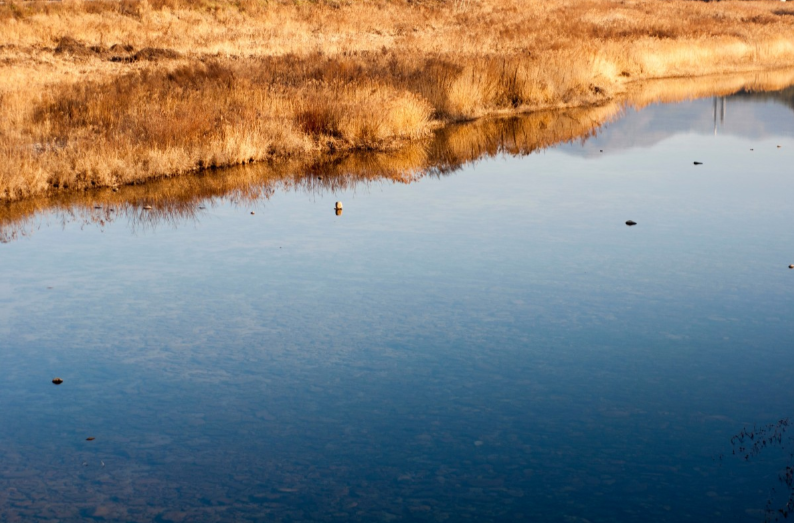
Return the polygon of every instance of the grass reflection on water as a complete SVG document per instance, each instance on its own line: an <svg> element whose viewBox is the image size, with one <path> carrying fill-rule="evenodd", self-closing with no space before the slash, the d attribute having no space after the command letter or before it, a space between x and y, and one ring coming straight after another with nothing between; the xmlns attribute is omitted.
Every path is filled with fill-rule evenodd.
<svg viewBox="0 0 794 523"><path fill-rule="evenodd" d="M786 403L790 297L762 259L771 258L768 238L789 238L773 222L760 232L714 209L716 200L694 201L704 209L696 228L652 190L658 178L681 181L686 174L615 180L604 174L598 181L615 192L591 200L570 182L588 182L581 171L539 196L529 217L527 199L556 173L550 166L528 189L506 174L502 181L482 180L511 160L484 164L485 173L460 172L459 198L506 183L518 196L489 192L490 211L467 221L460 201L444 201L447 220L384 230L400 215L386 208L324 242L332 216L310 231L295 210L281 209L281 221L250 232L250 216L178 238L173 230L134 239L122 234L97 243L65 231L68 245L36 251L37 241L6 245L7 257L30 265L8 264L0 305L11 320L3 360L0 436L0 519L175 521L379 521L690 521L760 521L769 478L765 462L716 464L712 458L746 420L779 413ZM283 191L321 195L382 182L409 183L425 177L441 177L485 156L532 153L561 141L582 139L621 113L620 105L561 113L539 113L518 119L486 120L440 131L434 139L391 154L365 154L327 159L312 165L254 166L50 200L32 200L7 207L6 240L30 232L40 218L88 224L127 220L135 232L201 219L203 206L260 205ZM666 211L666 229L646 218L630 229L601 210L617 202ZM681 192L718 180L706 164ZM278 228L298 233L290 249L279 250ZM443 197L445 183L425 184L438 189L423 201ZM573 202L562 210L549 203L549 195ZM679 207L694 204L677 192L670 200ZM66 380L58 389L49 382L55 371ZM47 261L50 251L64 256L64 263ZM731 80L725 93L747 86ZM45 291L44 278L61 278ZM638 203L625 197L636 190Z"/></svg>
<svg viewBox="0 0 794 523"><path fill-rule="evenodd" d="M8 242L31 233L40 225L35 216L48 212L57 223L76 222L100 226L126 218L132 230L152 229L162 225L174 226L197 220L203 209L218 198L248 206L269 198L277 191L301 190L311 194L332 193L375 182L412 183L424 177L445 175L477 160L502 154L517 155L529 154L566 142L585 141L605 125L619 118L627 105L638 109L653 103L671 103L700 97L729 95L733 93L758 91L761 98L768 97L762 92L779 90L794 83L794 71L781 71L712 77L660 80L637 85L621 98L606 105L557 111L542 111L517 117L482 119L441 129L429 140L410 143L394 152L358 153L324 157L307 164L292 161L238 167L162 180L141 185L64 194L45 198L34 198L0 205L0 241ZM149 211L142 209L148 205L153 208Z"/></svg>

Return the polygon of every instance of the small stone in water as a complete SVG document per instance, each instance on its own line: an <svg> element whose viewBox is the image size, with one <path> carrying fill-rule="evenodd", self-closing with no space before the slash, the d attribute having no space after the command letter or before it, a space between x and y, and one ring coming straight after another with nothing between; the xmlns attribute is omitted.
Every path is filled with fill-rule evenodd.
<svg viewBox="0 0 794 523"><path fill-rule="evenodd" d="M90 437L86 438L86 441L91 441L95 440L95 437Z"/></svg>
<svg viewBox="0 0 794 523"><path fill-rule="evenodd" d="M789 269L794 269L794 264L790 264L792 265L789 265Z"/></svg>
<svg viewBox="0 0 794 523"><path fill-rule="evenodd" d="M253 211L250 212L251 215L255 215L255 212Z"/></svg>
<svg viewBox="0 0 794 523"><path fill-rule="evenodd" d="M52 380L52 384L59 385L63 383L63 381L61 378L57 377Z"/></svg>
<svg viewBox="0 0 794 523"><path fill-rule="evenodd" d="M629 220L625 222L627 226L633 226L637 224L637 223L632 220Z"/></svg>

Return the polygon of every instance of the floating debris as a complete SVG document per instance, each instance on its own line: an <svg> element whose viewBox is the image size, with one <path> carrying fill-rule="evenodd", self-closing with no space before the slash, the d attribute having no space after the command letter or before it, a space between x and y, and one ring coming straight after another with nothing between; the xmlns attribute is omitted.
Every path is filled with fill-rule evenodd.
<svg viewBox="0 0 794 523"><path fill-rule="evenodd" d="M632 220L629 220L624 223L628 226L634 226L638 224L636 222Z"/></svg>
<svg viewBox="0 0 794 523"><path fill-rule="evenodd" d="M94 441L95 439L95 437L90 437L86 438L86 441Z"/></svg>
<svg viewBox="0 0 794 523"><path fill-rule="evenodd" d="M698 161L694 161L693 164L696 165L702 165L703 163Z"/></svg>
<svg viewBox="0 0 794 523"><path fill-rule="evenodd" d="M52 378L52 383L56 385L59 385L63 383L63 381L61 378L57 377L53 379Z"/></svg>

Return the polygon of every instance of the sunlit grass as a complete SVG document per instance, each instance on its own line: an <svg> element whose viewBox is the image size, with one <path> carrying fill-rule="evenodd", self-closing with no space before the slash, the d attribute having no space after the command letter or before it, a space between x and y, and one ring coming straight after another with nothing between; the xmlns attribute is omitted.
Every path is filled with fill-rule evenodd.
<svg viewBox="0 0 794 523"><path fill-rule="evenodd" d="M69 189L124 185L211 168L265 160L300 158L307 162L325 153L353 149L379 151L403 149L406 142L425 139L439 126L489 115L601 104L636 95L638 80L766 70L794 64L794 10L773 2L721 2L613 0L385 0L361 1L155 0L91 1L68 0L60 3L33 2L1 4L0 10L0 199L12 200Z"/></svg>

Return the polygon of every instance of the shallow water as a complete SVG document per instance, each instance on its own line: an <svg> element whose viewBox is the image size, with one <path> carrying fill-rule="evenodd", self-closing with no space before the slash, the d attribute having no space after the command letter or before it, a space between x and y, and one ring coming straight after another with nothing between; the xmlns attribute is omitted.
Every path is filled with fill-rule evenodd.
<svg viewBox="0 0 794 523"><path fill-rule="evenodd" d="M584 142L566 143L524 156L499 155L408 184L372 181L317 189L276 190L264 200L212 197L188 214L158 222L64 220L63 211L39 213L29 236L0 246L0 520L235 521L747 521L771 520L790 494L777 476L791 462L790 449L771 444L750 460L732 454L731 437L745 428L775 422L790 415L794 388L794 291L794 206L794 114L782 95L742 95L631 110ZM345 202L341 217L332 210L336 199Z"/></svg>

